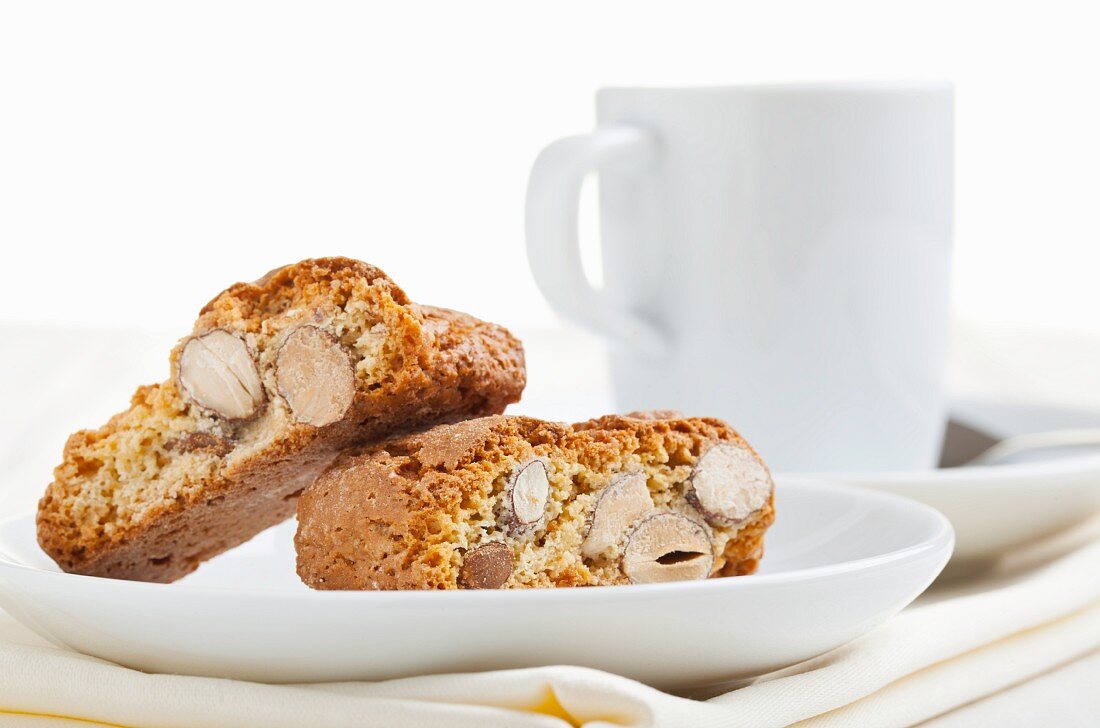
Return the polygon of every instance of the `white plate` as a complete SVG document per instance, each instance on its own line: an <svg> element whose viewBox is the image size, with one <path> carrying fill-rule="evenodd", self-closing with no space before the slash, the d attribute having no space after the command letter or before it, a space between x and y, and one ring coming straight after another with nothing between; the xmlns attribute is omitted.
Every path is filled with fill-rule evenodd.
<svg viewBox="0 0 1100 728"><path fill-rule="evenodd" d="M939 510L953 523L957 539L952 568L979 565L1022 545L1066 529L1100 511L1100 452L1066 451L1035 452L1025 462L902 473L829 474L831 480L914 498ZM953 418L999 438L1058 429L1100 427L1100 412L1037 404L971 400L957 402L953 408Z"/></svg>
<svg viewBox="0 0 1100 728"><path fill-rule="evenodd" d="M62 574L35 545L33 517L26 516L0 524L0 606L41 635L80 651L143 670L273 681L372 680L431 673L571 663L603 669L667 688L695 686L749 676L810 658L862 635L910 603L940 572L950 555L954 535L946 518L924 505L888 495L821 483L783 482L777 489L777 522L767 536L767 553L759 575L673 584L518 591L388 592L313 592L300 583L293 572L292 521L270 530L243 546L219 556L179 583L159 585Z"/></svg>

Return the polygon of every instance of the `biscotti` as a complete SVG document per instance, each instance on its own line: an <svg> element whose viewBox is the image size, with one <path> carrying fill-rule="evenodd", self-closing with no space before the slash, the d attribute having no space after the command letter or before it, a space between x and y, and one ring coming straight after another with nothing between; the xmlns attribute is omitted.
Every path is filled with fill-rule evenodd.
<svg viewBox="0 0 1100 728"><path fill-rule="evenodd" d="M72 434L38 511L38 538L43 549L67 572L166 583L192 571L200 563L293 514L296 498L342 449L412 429L497 413L519 398L525 381L522 345L505 330L461 313L413 304L396 284L374 266L344 258L306 260L277 270L252 283L236 283L202 308L191 335L180 341L170 355L171 377L164 383L138 388L128 408L99 429Z"/></svg>
<svg viewBox="0 0 1100 728"><path fill-rule="evenodd" d="M733 429L717 419L684 419L674 413L610 416L571 426L523 417L496 416L442 426L342 455L299 499L296 541L298 576L316 589L432 589L552 587L661 582L753 573L762 554L764 533L774 519L774 488L770 472L757 454Z"/></svg>

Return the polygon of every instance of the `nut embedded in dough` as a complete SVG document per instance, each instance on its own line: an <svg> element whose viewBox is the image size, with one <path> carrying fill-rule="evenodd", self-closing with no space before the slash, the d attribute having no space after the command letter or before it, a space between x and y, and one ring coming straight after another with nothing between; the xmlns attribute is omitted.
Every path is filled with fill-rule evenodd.
<svg viewBox="0 0 1100 728"><path fill-rule="evenodd" d="M687 499L712 525L721 526L736 525L745 521L767 505L773 490L772 479L766 468L749 448L721 442L707 450L699 460L690 478Z"/></svg>
<svg viewBox="0 0 1100 728"><path fill-rule="evenodd" d="M286 402L295 419L310 425L320 427L342 420L355 396L355 372L350 356L334 335L316 326L305 325L297 328L288 336L280 347L276 359L276 382L280 394Z"/></svg>
<svg viewBox="0 0 1100 728"><path fill-rule="evenodd" d="M646 476L642 473L628 473L617 476L610 484L599 493L593 506L587 533L581 547L583 557L594 558L608 551L622 539L630 525L655 506L648 489Z"/></svg>
<svg viewBox="0 0 1100 728"><path fill-rule="evenodd" d="M472 550L465 554L459 577L462 587L474 589L496 589L501 587L511 575L513 567L513 557L511 549L505 544L500 542L491 542Z"/></svg>
<svg viewBox="0 0 1100 728"><path fill-rule="evenodd" d="M179 357L178 376L180 388L192 402L207 412L228 420L248 419L254 415L266 399L255 360L244 340L224 329L218 328L193 337L186 342Z"/></svg>
<svg viewBox="0 0 1100 728"><path fill-rule="evenodd" d="M515 523L526 526L537 523L543 517L549 496L550 487L545 464L539 460L532 460L523 466L513 478L510 490L510 500L512 513Z"/></svg>
<svg viewBox="0 0 1100 728"><path fill-rule="evenodd" d="M651 583L703 579L709 575L714 560L711 542L704 527L688 518L672 512L659 512L643 518L628 536L622 559L622 570L633 583Z"/></svg>
<svg viewBox="0 0 1100 728"><path fill-rule="evenodd" d="M169 452L177 451L182 453L199 452L210 452L221 457L231 452L234 446L229 439L209 432L197 431L181 437L172 439L165 442L165 450Z"/></svg>

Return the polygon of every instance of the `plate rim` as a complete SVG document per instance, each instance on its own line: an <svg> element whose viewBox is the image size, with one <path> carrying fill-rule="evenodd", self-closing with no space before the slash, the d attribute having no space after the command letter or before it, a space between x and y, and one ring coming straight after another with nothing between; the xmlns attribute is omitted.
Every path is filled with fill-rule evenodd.
<svg viewBox="0 0 1100 728"><path fill-rule="evenodd" d="M865 471L850 470L827 472L789 472L787 476L834 480L863 487L879 484L918 484L931 489L945 487L954 488L987 484L991 481L1027 478L1076 476L1100 471L1100 451L1065 454L1042 460L1000 464L990 464L944 468ZM1100 409L1034 397L991 396L976 394L956 394L949 397L948 415L966 422L978 413L992 409L1021 411L1026 410L1048 416L1056 415L1075 419L1086 418L1096 421L1096 426L1100 427ZM1058 487L1063 483L1053 483L1045 487Z"/></svg>
<svg viewBox="0 0 1100 728"><path fill-rule="evenodd" d="M775 477L803 478L817 480L833 479L843 484L855 484L864 485L877 483L918 482L933 487L944 485L956 487L970 481L980 481L984 483L993 480L1017 478L1072 475L1100 471L1100 454L1063 455L1046 461L1013 463L998 465L980 465L968 467L936 468L925 470L874 471L864 472L859 471L826 473L780 473Z"/></svg>
<svg viewBox="0 0 1100 728"><path fill-rule="evenodd" d="M639 596L657 597L704 590L736 590L776 584L813 582L843 575L875 570L942 551L945 565L952 556L956 540L954 529L947 517L931 506L901 495L833 481L826 477L785 476L777 486L839 491L860 499L884 502L910 509L926 521L930 534L918 542L876 555L782 572L666 583L593 586L584 588L481 590L321 590L294 591L253 587L229 587L132 581L54 571L24 563L6 553L0 541L0 571L13 571L21 578L65 580L75 588L93 591L103 588L138 591L155 598L218 596L232 595L237 598L302 602L324 600L331 602L361 602L369 599L382 605L418 599L422 601L445 599L476 603L481 600L501 601L538 599L569 604L579 600L596 600L598 595L615 599ZM30 511L0 519L0 527L34 517L35 513Z"/></svg>

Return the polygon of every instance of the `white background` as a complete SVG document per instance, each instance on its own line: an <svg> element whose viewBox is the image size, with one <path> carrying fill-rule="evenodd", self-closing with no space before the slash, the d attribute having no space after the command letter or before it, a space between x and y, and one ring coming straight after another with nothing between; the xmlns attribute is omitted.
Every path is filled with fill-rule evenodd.
<svg viewBox="0 0 1100 728"><path fill-rule="evenodd" d="M947 78L957 85L957 212L956 309L964 320L1052 324L1075 329L1100 329L1100 229L1095 207L1100 196L1100 48L1095 17L1070 4L819 2L513 2L388 3L8 2L0 6L0 243L4 250L0 321L157 327L185 334L199 306L232 281L254 279L272 267L304 257L344 253L386 269L415 299L461 309L522 329L555 322L527 273L522 237L522 204L528 166L545 142L592 126L592 91L605 84L720 84L793 80Z"/></svg>

